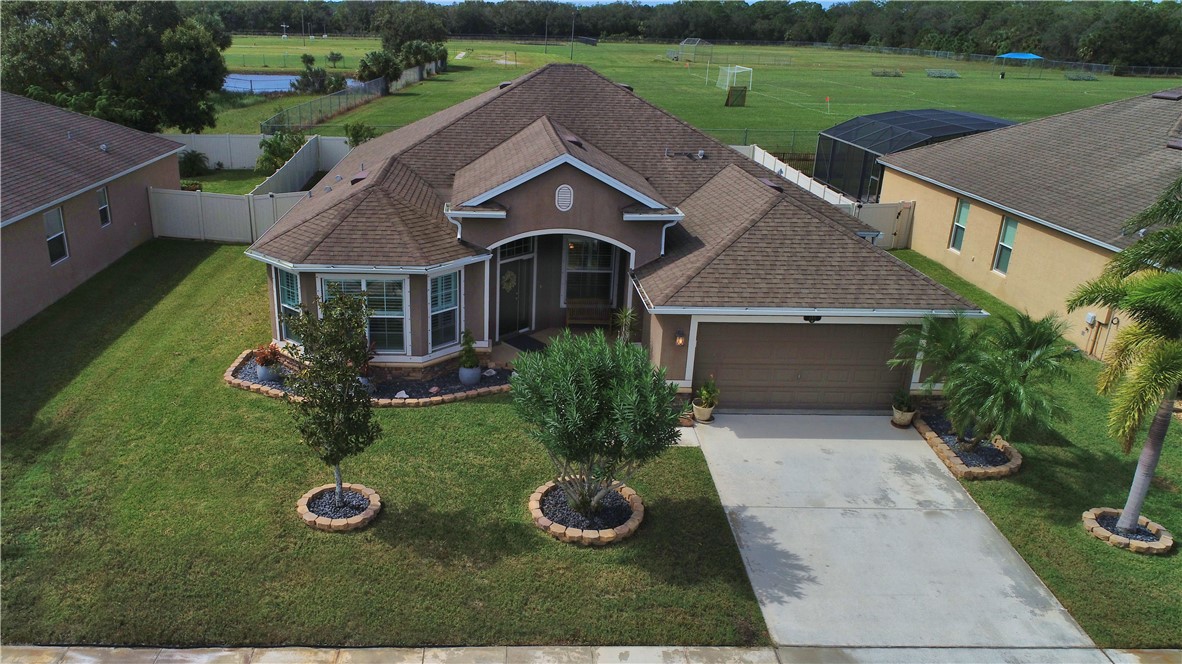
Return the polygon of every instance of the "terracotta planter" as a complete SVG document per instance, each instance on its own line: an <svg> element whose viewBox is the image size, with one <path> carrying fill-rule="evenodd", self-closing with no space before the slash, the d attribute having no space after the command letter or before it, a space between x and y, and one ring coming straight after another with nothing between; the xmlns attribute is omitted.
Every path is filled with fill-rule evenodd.
<svg viewBox="0 0 1182 664"><path fill-rule="evenodd" d="M902 428L910 427L917 411L902 411L897 408L892 407L893 414L891 422L897 427Z"/></svg>
<svg viewBox="0 0 1182 664"><path fill-rule="evenodd" d="M715 407L710 405L709 407L702 405L701 399L693 399L692 406L695 420L702 422L708 422L713 420L712 414Z"/></svg>

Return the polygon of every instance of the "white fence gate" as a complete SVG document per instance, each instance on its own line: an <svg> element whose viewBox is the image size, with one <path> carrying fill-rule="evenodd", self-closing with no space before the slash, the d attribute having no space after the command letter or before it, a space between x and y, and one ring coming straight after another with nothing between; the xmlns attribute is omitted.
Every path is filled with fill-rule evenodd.
<svg viewBox="0 0 1182 664"><path fill-rule="evenodd" d="M909 248L914 210L914 202L905 201L893 203L853 204L848 211L864 223L883 234L875 244L885 249Z"/></svg>
<svg viewBox="0 0 1182 664"><path fill-rule="evenodd" d="M802 172L779 160L772 154L756 145L731 145L732 148L819 198L836 205L853 205L857 202L838 191L806 175Z"/></svg>
<svg viewBox="0 0 1182 664"><path fill-rule="evenodd" d="M149 197L154 236L234 243L252 243L300 200L307 197L307 192L253 195L234 195L149 188Z"/></svg>

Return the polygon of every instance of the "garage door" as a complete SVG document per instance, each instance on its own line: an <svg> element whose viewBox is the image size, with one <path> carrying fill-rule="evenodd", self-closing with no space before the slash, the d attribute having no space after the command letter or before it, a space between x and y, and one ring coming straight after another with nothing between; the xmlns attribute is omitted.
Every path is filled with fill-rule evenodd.
<svg viewBox="0 0 1182 664"><path fill-rule="evenodd" d="M892 344L900 328L894 325L861 325L702 323L698 328L694 372L695 388L713 374L721 392L720 408L838 409L888 409L894 392L903 386L909 372L887 367L886 362L892 355Z"/></svg>

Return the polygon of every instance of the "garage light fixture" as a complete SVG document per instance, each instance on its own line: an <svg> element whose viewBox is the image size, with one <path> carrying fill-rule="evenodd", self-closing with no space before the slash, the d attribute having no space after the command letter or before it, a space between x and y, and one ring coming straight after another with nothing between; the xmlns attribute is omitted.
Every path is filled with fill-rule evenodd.
<svg viewBox="0 0 1182 664"><path fill-rule="evenodd" d="M686 335L684 331L679 330L675 332L674 340L675 346L681 347L686 345Z"/></svg>
<svg viewBox="0 0 1182 664"><path fill-rule="evenodd" d="M804 316L803 318L806 322L811 324L819 321L823 318L821 316L817 316Z"/></svg>

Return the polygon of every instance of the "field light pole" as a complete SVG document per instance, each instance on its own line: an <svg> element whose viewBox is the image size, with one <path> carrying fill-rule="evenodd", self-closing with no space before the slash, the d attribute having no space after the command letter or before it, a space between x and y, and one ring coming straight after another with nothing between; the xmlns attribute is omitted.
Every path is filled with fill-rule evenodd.
<svg viewBox="0 0 1182 664"><path fill-rule="evenodd" d="M283 30L283 38L287 37L286 33L286 29L290 26L287 24L282 22L281 27Z"/></svg>
<svg viewBox="0 0 1182 664"><path fill-rule="evenodd" d="M575 46L575 23L577 15L577 8L572 14L571 44L570 60L573 61L574 50Z"/></svg>

